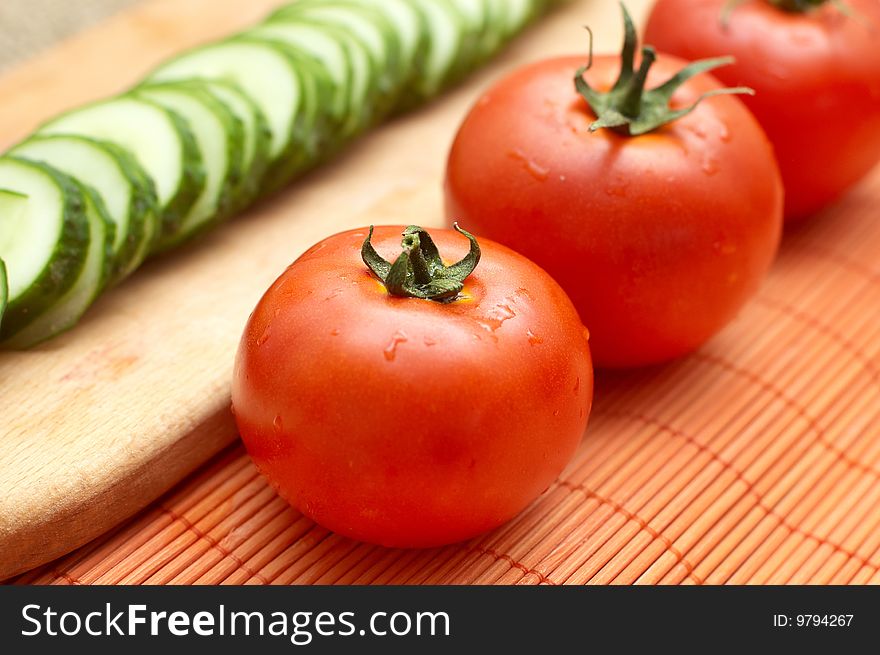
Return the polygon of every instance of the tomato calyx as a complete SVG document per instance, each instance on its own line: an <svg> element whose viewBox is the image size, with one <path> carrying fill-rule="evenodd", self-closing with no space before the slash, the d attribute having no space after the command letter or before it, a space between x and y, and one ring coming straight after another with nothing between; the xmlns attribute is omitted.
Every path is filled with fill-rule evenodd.
<svg viewBox="0 0 880 655"><path fill-rule="evenodd" d="M815 10L826 4L831 4L844 16L858 20L869 25L866 19L843 0L764 0L769 4L778 9L787 13L798 14L805 14ZM735 9L748 0L728 0L722 10L720 20L722 27L726 29L729 27L730 16Z"/></svg>
<svg viewBox="0 0 880 655"><path fill-rule="evenodd" d="M470 250L462 260L450 266L444 265L437 248L427 231L416 225L408 226L403 233L402 243L403 251L393 264L382 258L373 247L371 241L374 229L371 225L369 233L362 245L361 253L363 261L375 276L382 281L391 296L407 297L444 302L453 302L464 287L464 281L474 270L480 261L481 253L476 237L454 223L454 229L470 240Z"/></svg>
<svg viewBox="0 0 880 655"><path fill-rule="evenodd" d="M634 61L638 41L634 24L626 6L621 2L624 24L624 42L620 57L621 65L619 76L612 88L606 92L600 92L592 88L583 76L592 67L592 31L587 27L590 38L588 63L577 71L574 78L575 88L598 118L588 128L592 132L606 127L626 136L637 136L657 129L688 114L696 108L702 100L712 96L725 94L743 94L754 95L754 91L746 87L721 88L703 93L692 105L674 110L668 105L674 92L688 80L697 75L734 62L733 57L723 57L699 60L689 64L662 84L652 89L645 89L647 75L656 58L656 51L651 45L641 47L641 60L639 68L635 70Z"/></svg>
<svg viewBox="0 0 880 655"><path fill-rule="evenodd" d="M785 11L796 13L804 13L814 9L828 2L828 0L766 0L772 5Z"/></svg>

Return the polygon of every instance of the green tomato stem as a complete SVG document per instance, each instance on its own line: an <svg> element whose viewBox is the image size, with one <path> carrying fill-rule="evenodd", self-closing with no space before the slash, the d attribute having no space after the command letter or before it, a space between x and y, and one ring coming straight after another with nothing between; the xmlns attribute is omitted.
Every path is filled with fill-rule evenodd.
<svg viewBox="0 0 880 655"><path fill-rule="evenodd" d="M478 265L481 255L479 245L473 235L459 227L457 223L453 227L470 241L470 252L459 262L450 266L444 266L437 248L427 231L417 226L409 226L403 231L402 251L393 264L383 259L375 250L371 242L374 229L371 225L369 233L362 245L361 252L363 261L376 277L383 282L390 295L400 297L408 297L445 302L455 300L464 286L464 281Z"/></svg>
<svg viewBox="0 0 880 655"><path fill-rule="evenodd" d="M636 31L631 17L625 6L621 3L624 25L624 42L620 58L621 68L618 78L610 91L600 92L592 89L583 74L592 66L592 32L590 32L590 49L588 63L577 71L574 80L576 90L584 99L597 117L590 127L590 132L607 127L623 135L635 136L655 130L692 112L703 99L719 94L754 94L754 90L744 87L718 89L705 93L689 106L681 109L672 109L669 105L673 92L693 76L733 62L731 57L700 60L689 64L664 83L652 89L645 89L648 74L656 59L656 53L652 46L641 47L641 61L638 69L634 69L634 54L638 46Z"/></svg>

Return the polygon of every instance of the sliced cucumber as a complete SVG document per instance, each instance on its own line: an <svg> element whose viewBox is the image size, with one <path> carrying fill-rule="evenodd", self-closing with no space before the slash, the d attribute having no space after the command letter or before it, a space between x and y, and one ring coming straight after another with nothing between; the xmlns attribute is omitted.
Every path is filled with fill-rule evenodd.
<svg viewBox="0 0 880 655"><path fill-rule="evenodd" d="M109 282L114 283L125 277L141 264L148 253L158 226L158 220L155 192L151 185L144 184L142 171L137 163L117 146L86 137L70 135L34 136L9 152L22 158L46 163L97 191L108 216L114 225L111 242L114 260Z"/></svg>
<svg viewBox="0 0 880 655"><path fill-rule="evenodd" d="M483 41L486 30L491 28L488 22L488 8L485 2L478 0L445 0L458 13L464 30L464 47L459 56L459 70L464 73L472 69L486 59L486 55L483 46Z"/></svg>
<svg viewBox="0 0 880 655"><path fill-rule="evenodd" d="M310 21L323 25L332 25L348 31L362 42L370 54L374 69L378 74L377 83L379 94L375 106L377 112L380 116L390 112L406 79L408 62L400 61L400 44L395 30L382 13L365 6L346 4L345 0L327 0L320 3L299 2L287 5L271 16L267 22L271 23L277 19Z"/></svg>
<svg viewBox="0 0 880 655"><path fill-rule="evenodd" d="M459 65L459 55L465 47L465 36L466 30L461 17L450 3L441 0L406 0L415 8L421 12L424 18L424 24L428 27L427 47L421 79L417 80L411 91L420 101L434 96L445 86L457 77L461 69Z"/></svg>
<svg viewBox="0 0 880 655"><path fill-rule="evenodd" d="M270 157L273 162L288 157L296 133L303 130L298 124L301 119L302 91L303 83L292 58L274 44L254 39L231 38L191 50L162 65L149 76L148 82L172 81L193 78L230 81L240 86L253 100L267 118L271 130Z"/></svg>
<svg viewBox="0 0 880 655"><path fill-rule="evenodd" d="M85 202L85 214L88 222L89 234L89 243L84 263L73 286L46 310L24 328L2 343L2 348L23 349L31 347L56 335L72 327L91 305L105 286L112 267L114 255L112 247L114 224L108 216L100 197L94 190L79 185Z"/></svg>
<svg viewBox="0 0 880 655"><path fill-rule="evenodd" d="M245 36L281 42L313 58L321 64L332 81L334 92L332 111L339 122L343 122L349 111L349 88L352 75L349 57L342 43L318 26L288 21L272 23L264 23L246 32Z"/></svg>
<svg viewBox="0 0 880 655"><path fill-rule="evenodd" d="M485 58L493 56L500 48L504 42L507 29L508 21L507 13L509 0L478 0L485 6L487 15L486 29L484 30L481 47Z"/></svg>
<svg viewBox="0 0 880 655"><path fill-rule="evenodd" d="M0 332L1 340L21 330L47 310L75 284L84 265L89 245L89 225L85 214L83 194L72 180L48 165L6 156L0 159L0 238L0 258L5 262L8 285L8 301Z"/></svg>
<svg viewBox="0 0 880 655"><path fill-rule="evenodd" d="M301 104L297 117L297 126L288 150L288 156L274 162L266 173L261 190L262 195L272 193L285 186L293 179L304 171L312 167L335 150L333 142L339 131L339 125L331 110L334 91L332 80L326 70L319 62L286 44L278 41L264 41L268 45L284 53L291 61L298 74L302 87Z"/></svg>
<svg viewBox="0 0 880 655"><path fill-rule="evenodd" d="M538 11L540 3L536 0L506 0L505 5L506 10L505 15L506 20L503 24L503 34L504 38L509 38L520 32L532 19Z"/></svg>
<svg viewBox="0 0 880 655"><path fill-rule="evenodd" d="M242 156L244 145L244 129L240 120L224 105L197 83L183 81L142 86L134 90L134 96L145 98L184 117L192 128L204 167L206 175L206 183L198 199L184 218L177 233L160 241L156 250L165 250L195 235L216 221L228 215L236 200L234 196L242 180Z"/></svg>
<svg viewBox="0 0 880 655"><path fill-rule="evenodd" d="M239 199L232 211L239 210L247 206L258 194L261 182L269 164L269 150L271 138L271 131L266 117L257 105L237 84L218 80L188 80L190 84L199 83L210 93L227 107L242 123L244 130L244 140L242 156L242 177L240 186L234 195Z"/></svg>
<svg viewBox="0 0 880 655"><path fill-rule="evenodd" d="M1 258L0 260L0 326L2 326L2 321L8 301L8 285L5 264Z"/></svg>
<svg viewBox="0 0 880 655"><path fill-rule="evenodd" d="M404 69L402 73L405 83L418 71L422 53L422 49L425 44L425 29L422 15L406 0L335 0L334 5L339 6L359 6L380 12L386 20L388 25L393 28L399 45L399 59ZM308 5L321 5L326 4L326 0L301 0L296 4L301 7ZM473 0L462 0L467 3Z"/></svg>
<svg viewBox="0 0 880 655"><path fill-rule="evenodd" d="M190 126L180 115L148 100L127 95L86 106L63 115L41 126L40 134L69 134L93 137L111 142L130 152L142 166L154 183L162 213L159 243L176 237L182 222L198 199L205 185L205 175L200 153Z"/></svg>
<svg viewBox="0 0 880 655"><path fill-rule="evenodd" d="M318 32L334 40L344 50L348 63L349 77L346 83L348 90L348 114L340 127L340 142L361 132L378 120L376 108L380 96L379 85L380 74L368 48L362 40L348 30L302 17L290 18L278 16L256 28L261 33L256 38L267 38L272 34L276 40L287 41L284 32L292 26Z"/></svg>

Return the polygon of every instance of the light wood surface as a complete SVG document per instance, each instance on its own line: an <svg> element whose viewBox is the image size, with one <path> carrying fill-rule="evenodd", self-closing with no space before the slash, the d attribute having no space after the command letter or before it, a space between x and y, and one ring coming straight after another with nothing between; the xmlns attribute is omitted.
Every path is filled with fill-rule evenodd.
<svg viewBox="0 0 880 655"><path fill-rule="evenodd" d="M548 16L481 72L430 106L375 131L335 161L193 245L145 266L131 279L102 298L75 330L31 352L0 354L0 580L57 557L103 533L143 507L236 437L229 410L229 387L233 357L244 322L263 291L283 268L314 242L332 233L371 222L437 224L441 216L441 185L446 153L464 112L494 78L518 64L544 56L584 51L586 44L581 24L592 24L599 49L615 49L621 37L617 4L606 0L577 0ZM150 0L61 45L0 77L0 149L12 144L46 118L66 108L125 89L164 58L184 48L233 31L260 19L278 0ZM647 2L631 0L630 8L638 18Z"/></svg>

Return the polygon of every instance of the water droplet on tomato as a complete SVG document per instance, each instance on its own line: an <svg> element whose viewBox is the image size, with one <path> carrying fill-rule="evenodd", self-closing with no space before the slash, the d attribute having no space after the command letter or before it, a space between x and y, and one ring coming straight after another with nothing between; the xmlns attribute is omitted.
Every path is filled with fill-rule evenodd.
<svg viewBox="0 0 880 655"><path fill-rule="evenodd" d="M727 126L722 124L719 130L719 137L722 142L729 142L731 139L731 133Z"/></svg>
<svg viewBox="0 0 880 655"><path fill-rule="evenodd" d="M383 351L384 356L387 361L394 361L396 354L398 345L408 341L407 335L402 331L397 331L392 336L388 344Z"/></svg>
<svg viewBox="0 0 880 655"><path fill-rule="evenodd" d="M543 343L543 339L535 334L533 332L531 329L527 329L527 335L528 341L531 345L535 345Z"/></svg>
<svg viewBox="0 0 880 655"><path fill-rule="evenodd" d="M589 329L585 327L582 334L583 334L584 339L589 342L590 338L590 333Z"/></svg>
<svg viewBox="0 0 880 655"><path fill-rule="evenodd" d="M737 246L732 243L721 241L721 240L713 242L713 250L718 253L722 255L730 255L735 254L737 250Z"/></svg>
<svg viewBox="0 0 880 655"><path fill-rule="evenodd" d="M539 181L546 181L550 173L549 169L543 166L528 156L525 152L518 148L517 148L509 152L509 156L522 162L525 168L533 178Z"/></svg>
<svg viewBox="0 0 880 655"><path fill-rule="evenodd" d="M701 139L705 139L707 137L707 133L703 127L699 125L689 125L688 128L694 135Z"/></svg>
<svg viewBox="0 0 880 655"><path fill-rule="evenodd" d="M610 196L619 197L626 197L627 185L624 183L616 183L614 184L609 184L605 189L606 194Z"/></svg>
<svg viewBox="0 0 880 655"><path fill-rule="evenodd" d="M701 168L704 173L711 176L717 173L719 169L717 161L710 157L705 157L701 164Z"/></svg>
<svg viewBox="0 0 880 655"><path fill-rule="evenodd" d="M430 347L436 345L436 341L430 337L426 336L425 336L423 340L425 346Z"/></svg>
<svg viewBox="0 0 880 655"><path fill-rule="evenodd" d="M340 334L340 330L338 329L332 329L330 333L331 336L337 336Z"/></svg>
<svg viewBox="0 0 880 655"><path fill-rule="evenodd" d="M262 346L269 340L271 324L267 324L262 333L256 341L256 346Z"/></svg>
<svg viewBox="0 0 880 655"><path fill-rule="evenodd" d="M579 376L577 376L573 391L575 391L574 392L576 396L578 392L580 387L580 380Z"/></svg>
<svg viewBox="0 0 880 655"><path fill-rule="evenodd" d="M283 431L283 423L281 415L276 415L273 422L273 429L276 434L281 434Z"/></svg>
<svg viewBox="0 0 880 655"><path fill-rule="evenodd" d="M502 303L495 306L489 313L487 317L477 323L486 331L493 333L499 329L505 321L515 317L516 313L509 304Z"/></svg>

